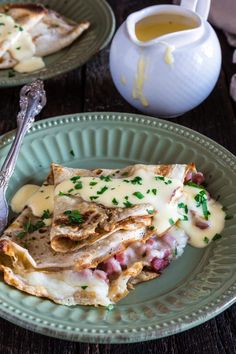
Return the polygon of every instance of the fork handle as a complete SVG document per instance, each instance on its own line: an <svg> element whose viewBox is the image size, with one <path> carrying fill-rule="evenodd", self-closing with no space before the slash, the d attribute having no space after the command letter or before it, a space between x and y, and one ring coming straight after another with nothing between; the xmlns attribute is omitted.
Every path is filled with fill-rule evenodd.
<svg viewBox="0 0 236 354"><path fill-rule="evenodd" d="M34 121L36 115L38 115L46 103L46 96L43 83L41 80L34 80L31 84L23 86L20 92L20 110L17 116L17 129L15 138L13 142L6 158L2 166L0 173L0 188L5 190L7 188L9 180L13 173L19 153L22 142L24 137L26 133L32 125Z"/></svg>

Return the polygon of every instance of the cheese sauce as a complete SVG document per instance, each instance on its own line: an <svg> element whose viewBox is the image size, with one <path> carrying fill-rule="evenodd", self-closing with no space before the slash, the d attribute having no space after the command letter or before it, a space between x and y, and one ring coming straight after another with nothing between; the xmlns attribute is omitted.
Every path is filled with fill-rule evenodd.
<svg viewBox="0 0 236 354"><path fill-rule="evenodd" d="M143 87L145 79L145 61L143 56L141 56L138 61L137 66L137 70L134 81L132 92L132 97L135 99L139 99L141 103L144 107L147 107L149 105L148 101L144 95L143 92Z"/></svg>
<svg viewBox="0 0 236 354"><path fill-rule="evenodd" d="M14 67L14 70L20 72L29 72L37 70L45 66L42 58L34 57L36 49L31 36L24 27L17 24L12 17L4 14L0 14L0 58L3 57L8 50L11 56L11 57L17 61L17 63Z"/></svg>
<svg viewBox="0 0 236 354"><path fill-rule="evenodd" d="M196 28L198 24L191 18L183 15L179 15L171 13L162 13L146 17L136 23L135 30L137 38L141 41L145 42L161 36L167 34L180 31Z"/></svg>
<svg viewBox="0 0 236 354"><path fill-rule="evenodd" d="M18 213L19 213L24 209L27 204L28 199L40 188L39 186L31 184L30 184L22 186L18 191L17 191L12 199L10 204L13 211L13 212Z"/></svg>
<svg viewBox="0 0 236 354"><path fill-rule="evenodd" d="M34 215L40 217L42 216L45 210L49 210L50 214L51 213L53 212L54 202L54 186L52 185L43 185L28 199L27 204L31 209Z"/></svg>
<svg viewBox="0 0 236 354"><path fill-rule="evenodd" d="M81 177L76 180L67 180L59 184L55 189L55 195L66 194L81 196L85 201L93 201L101 204L107 207L127 207L139 204L149 204L148 213L153 214L153 224L160 235L173 225L179 218L177 207L176 208L177 199L181 196L182 182L176 179L170 179L160 176L144 173L145 174L139 173L139 175L125 178L123 179L113 179L109 176L107 176L107 181L102 177Z"/></svg>
<svg viewBox="0 0 236 354"><path fill-rule="evenodd" d="M34 215L40 217L42 216L45 210L49 210L50 214L53 212L54 202L54 186L50 185L46 186L44 185L40 187L40 186L29 184L20 188L13 197L10 204L13 211L19 214L26 206L30 207ZM50 223L51 219L48 219L47 223Z"/></svg>
<svg viewBox="0 0 236 354"><path fill-rule="evenodd" d="M212 239L215 235L220 233L223 230L225 221L225 213L222 209L222 205L211 198L207 202L207 207L209 214L206 219L204 215L202 206L195 200L196 196L203 190L194 187L188 186L184 186L184 191L182 203L188 207L186 208L180 203L178 204L183 207L179 208L183 215L185 215L179 223L180 228L181 228L188 234L189 238L189 244L193 246L201 248L206 246ZM187 214L184 212L188 210Z"/></svg>
<svg viewBox="0 0 236 354"><path fill-rule="evenodd" d="M53 185L39 187L34 185L25 185L16 193L11 202L12 209L16 212L21 212L26 205L30 207L34 215L41 217L46 209L52 214L54 205L54 196L79 196L85 201L98 203L108 207L119 207L123 208L141 204L147 204L147 212L153 216L153 223L158 235L161 235L169 229L172 225L177 224L178 227L185 231L189 238L188 243L195 247L204 247L218 234L223 230L225 221L225 214L222 209L222 205L211 198L207 198L207 192L203 189L185 185L184 187L180 180L167 178L140 171L138 175L116 179L111 176L91 177L83 177L75 176L57 185L55 189ZM52 219L48 219L49 225Z"/></svg>

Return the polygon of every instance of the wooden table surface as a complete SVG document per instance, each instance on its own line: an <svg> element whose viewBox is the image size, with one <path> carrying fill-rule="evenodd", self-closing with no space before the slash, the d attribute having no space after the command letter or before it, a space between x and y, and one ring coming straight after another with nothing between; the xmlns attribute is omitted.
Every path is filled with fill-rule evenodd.
<svg viewBox="0 0 236 354"><path fill-rule="evenodd" d="M129 345L104 345L70 342L51 338L25 330L0 318L0 354L17 353L28 354L41 353L39 354L53 353L57 354L64 353L68 354L75 353L102 354L141 353L146 354L150 353L207 354L231 354L236 353L236 304L210 321L188 331L162 339ZM39 119L57 115L91 111L104 111L135 112L137 111L125 102L116 90L112 82L108 66L109 46L93 58L81 68L45 82L48 102ZM173 121L193 129L208 136L222 145L236 155L236 105L229 97L229 84L231 76L236 70L236 65L232 65L232 57L233 49L229 47L222 32L217 31L222 46L223 62L221 73L215 88L209 97L198 107ZM0 90L0 134L4 133L16 127L15 119L18 106L19 87L14 88L5 88ZM129 13L152 4L163 3L169 1L127 0L109 0L115 13L118 26L126 18Z"/></svg>

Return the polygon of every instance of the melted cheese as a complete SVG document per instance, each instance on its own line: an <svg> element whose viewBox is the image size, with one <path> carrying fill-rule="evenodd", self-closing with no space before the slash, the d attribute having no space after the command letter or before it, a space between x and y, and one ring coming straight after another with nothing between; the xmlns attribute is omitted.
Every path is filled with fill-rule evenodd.
<svg viewBox="0 0 236 354"><path fill-rule="evenodd" d="M149 104L146 98L143 93L143 87L145 79L145 61L143 56L141 56L138 61L137 67L137 71L135 77L132 93L132 97L135 99L139 99L141 103L144 107L147 107Z"/></svg>
<svg viewBox="0 0 236 354"><path fill-rule="evenodd" d="M20 62L14 67L15 71L22 73L25 73L35 71L45 67L44 61L39 57L30 57L32 58L25 59Z"/></svg>
<svg viewBox="0 0 236 354"><path fill-rule="evenodd" d="M31 209L34 215L40 217L42 216L45 210L49 210L50 214L51 213L53 212L54 202L54 186L52 185L44 185L41 187L28 199L27 204Z"/></svg>
<svg viewBox="0 0 236 354"><path fill-rule="evenodd" d="M202 189L188 186L183 187L182 182L176 179L163 178L144 171L140 171L139 175L115 179L110 176L102 177L79 177L75 180L66 180L55 187L51 185L39 187L34 185L25 185L16 193L11 202L11 206L14 212L21 212L26 205L30 207L34 215L41 217L44 211L47 210L52 214L54 206L54 195L57 196L61 194L80 196L85 201L98 203L108 207L119 207L123 208L129 206L143 204L147 205L147 212L153 216L153 224L155 227L158 235L161 235L173 225L177 223L179 228L185 231L188 236L190 245L197 247L205 247L213 238L217 234L221 233L224 227L225 219L225 214L222 209L222 205L211 198L207 202L207 207L210 214L207 221L204 216L202 206L197 204L195 197ZM51 219L46 219L47 225L51 225ZM187 209L182 207L178 206L182 204L186 205Z"/></svg>
<svg viewBox="0 0 236 354"><path fill-rule="evenodd" d="M28 32L24 31L22 33L16 42L11 46L10 50L9 50L12 56L19 61L30 58L35 54L35 46L32 40L31 36Z"/></svg>
<svg viewBox="0 0 236 354"><path fill-rule="evenodd" d="M170 65L174 63L174 61L173 52L175 48L174 46L170 46L168 45L165 52L165 56L164 59L166 64Z"/></svg>
<svg viewBox="0 0 236 354"><path fill-rule="evenodd" d="M150 205L147 210L150 210L150 214L153 214L153 222L158 234L162 234L164 232L174 223L179 219L176 203L178 198L181 194L182 182L176 179L170 179L162 177L158 177L152 174L144 173L139 173L139 176L134 176L122 179L112 179L109 181L102 180L98 177L81 177L78 181L78 186L82 185L82 189L76 189L76 183L71 180L67 180L59 184L55 189L55 195L57 195L61 192L80 196L86 201L94 201L108 207L119 207L132 206L128 204L130 203L133 205L144 204ZM141 178L140 184L134 182L136 178ZM103 192L101 191L104 187L108 189Z"/></svg>
<svg viewBox="0 0 236 354"><path fill-rule="evenodd" d="M7 50L17 41L21 34L21 32L12 17L4 14L0 14L0 24L1 22L0 29L0 57L4 55Z"/></svg>
<svg viewBox="0 0 236 354"><path fill-rule="evenodd" d="M13 211L13 212L18 213L19 213L24 209L27 204L28 199L40 188L39 186L31 184L27 184L29 185L25 185L19 189L13 197L10 204Z"/></svg>
<svg viewBox="0 0 236 354"><path fill-rule="evenodd" d="M224 227L225 219L225 213L222 209L222 205L213 199L208 200L207 205L210 215L208 216L208 220L205 220L201 206L197 206L197 204L194 198L199 193L200 189L188 186L184 186L184 192L182 202L186 204L188 208L188 215L187 213L188 220L182 221L179 222L179 226L186 232L189 237L189 244L195 247L201 248L206 246L212 239L215 235L221 233ZM197 220L204 223L208 223L209 227L202 229L195 225ZM179 209L183 212L183 208Z"/></svg>
<svg viewBox="0 0 236 354"><path fill-rule="evenodd" d="M35 293L49 297L59 303L69 305L76 305L76 298L82 298L87 294L88 298L87 303L89 303L89 296L92 296L92 300L95 305L101 305L106 306L111 303L111 302L108 296L109 284L95 275L91 270L87 270L79 272L68 270L70 271L58 272L41 272L37 271L25 273L21 275L22 279L28 286L33 287Z"/></svg>
<svg viewBox="0 0 236 354"><path fill-rule="evenodd" d="M34 56L36 49L31 36L24 27L20 26L16 23L12 17L4 14L0 14L0 59L8 51L13 59L15 59L18 63L14 67L15 70L19 72L29 72L37 70L43 68L45 65L42 59L43 58L35 57Z"/></svg>
<svg viewBox="0 0 236 354"><path fill-rule="evenodd" d="M158 37L171 33L191 29L197 27L197 23L191 18L181 14L165 13L157 14L145 17L136 23L135 30L136 35L139 40L146 42Z"/></svg>

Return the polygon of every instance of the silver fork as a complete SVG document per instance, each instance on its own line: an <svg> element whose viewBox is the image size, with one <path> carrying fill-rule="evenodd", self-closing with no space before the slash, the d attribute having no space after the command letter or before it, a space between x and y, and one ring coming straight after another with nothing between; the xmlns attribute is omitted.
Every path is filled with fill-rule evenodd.
<svg viewBox="0 0 236 354"><path fill-rule="evenodd" d="M22 142L24 137L26 133L32 125L34 121L36 115L38 115L46 103L46 96L43 83L41 80L34 80L31 84L23 86L20 92L20 110L17 116L17 129L15 137L7 156L2 166L0 173L0 235L1 235L8 222L8 205L5 196L9 181L13 173L19 153Z"/></svg>

